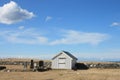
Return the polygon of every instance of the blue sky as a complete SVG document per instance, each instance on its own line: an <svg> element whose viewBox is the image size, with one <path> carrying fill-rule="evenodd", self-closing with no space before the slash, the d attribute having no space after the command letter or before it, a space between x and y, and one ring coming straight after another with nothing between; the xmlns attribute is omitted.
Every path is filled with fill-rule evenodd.
<svg viewBox="0 0 120 80"><path fill-rule="evenodd" d="M119 44L120 39L119 34L120 36L120 9L119 11L120 5L119 6L120 2L119 0L34 0L23 0L0 0L0 53L1 57L34 57L46 59L49 58L49 59L63 50L71 52L71 53L79 58L89 59L110 60L119 60L120 58L120 42Z"/></svg>

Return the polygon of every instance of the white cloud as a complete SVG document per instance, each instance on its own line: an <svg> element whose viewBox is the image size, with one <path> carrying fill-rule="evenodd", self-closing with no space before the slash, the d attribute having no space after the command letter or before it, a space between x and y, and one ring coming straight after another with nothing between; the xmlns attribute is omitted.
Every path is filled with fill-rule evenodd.
<svg viewBox="0 0 120 80"><path fill-rule="evenodd" d="M1 7L0 8L0 23L8 24L12 24L23 20L26 19L30 19L35 16L32 12L28 12L27 10L23 9L19 6L18 5L18 4L13 1L8 2L10 3L5 4Z"/></svg>
<svg viewBox="0 0 120 80"><path fill-rule="evenodd" d="M83 32L72 30L66 30L66 31L62 33L62 37L63 38L58 39L58 38L52 40L52 37L46 37L40 34L40 33L33 29L23 29L23 27L19 27L21 28L17 30L16 30L0 31L0 39L5 39L3 40L9 42L13 43L17 43L28 44L36 44L51 45L66 44L64 45L72 44L70 45L75 44L89 44L96 45L102 42L107 39L108 39L109 35L100 33L93 33ZM59 37L61 36L61 35L56 36ZM22 28L22 30L20 29Z"/></svg>
<svg viewBox="0 0 120 80"><path fill-rule="evenodd" d="M19 26L18 29L20 30L22 30L26 27L22 26Z"/></svg>
<svg viewBox="0 0 120 80"><path fill-rule="evenodd" d="M94 45L96 45L102 42L108 38L109 36L106 34L96 33L92 33L82 32L71 30L67 30L69 31L64 32L63 38L59 39L56 40L50 43L51 45L62 44L79 44L88 43Z"/></svg>
<svg viewBox="0 0 120 80"><path fill-rule="evenodd" d="M110 25L113 26L120 26L120 23L118 22L114 22Z"/></svg>
<svg viewBox="0 0 120 80"><path fill-rule="evenodd" d="M46 22L52 19L52 17L51 16L47 16L45 20L45 22Z"/></svg>
<svg viewBox="0 0 120 80"><path fill-rule="evenodd" d="M7 41L12 43L16 43L29 44L45 44L49 41L48 40L46 37L42 36L38 33L32 29L26 29L24 30L18 30L14 31L16 30L12 31L14 30L4 31L0 32L0 37L1 37Z"/></svg>

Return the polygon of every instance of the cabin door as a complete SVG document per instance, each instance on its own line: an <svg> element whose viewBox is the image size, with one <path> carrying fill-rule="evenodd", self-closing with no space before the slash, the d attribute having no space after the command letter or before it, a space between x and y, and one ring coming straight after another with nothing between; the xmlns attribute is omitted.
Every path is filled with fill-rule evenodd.
<svg viewBox="0 0 120 80"><path fill-rule="evenodd" d="M61 69L65 69L66 65L65 67L66 63L66 58L59 58L58 65L60 70Z"/></svg>

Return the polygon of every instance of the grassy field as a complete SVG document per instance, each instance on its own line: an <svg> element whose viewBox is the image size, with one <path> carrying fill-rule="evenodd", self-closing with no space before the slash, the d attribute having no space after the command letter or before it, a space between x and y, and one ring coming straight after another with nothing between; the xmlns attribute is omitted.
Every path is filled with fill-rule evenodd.
<svg viewBox="0 0 120 80"><path fill-rule="evenodd" d="M90 69L86 70L80 70L76 71L70 70L53 70L42 72L2 72L1 70L0 75L0 80L120 80L120 69ZM23 69L23 67L21 66L17 67L15 66L11 66L9 65L8 64L7 69L14 69L12 68L16 69L14 68L19 69Z"/></svg>
<svg viewBox="0 0 120 80"><path fill-rule="evenodd" d="M31 72L33 71L29 72L31 71L27 72L20 72L23 71L23 65L0 65L1 66L6 66L7 68L7 70L19 70L15 72L14 71L12 72L4 72L4 70L1 70L0 73L0 80L120 80L120 69L98 69L94 68L86 70L79 70L75 71L71 70L51 70L43 72ZM16 59L18 60L14 59L10 59L6 60L7 59L1 61L12 61L10 62L19 61L30 61L30 58L29 60L27 59L23 59L25 60L21 59L20 60ZM27 69L28 71L29 69L29 65ZM38 61L37 59L36 61Z"/></svg>

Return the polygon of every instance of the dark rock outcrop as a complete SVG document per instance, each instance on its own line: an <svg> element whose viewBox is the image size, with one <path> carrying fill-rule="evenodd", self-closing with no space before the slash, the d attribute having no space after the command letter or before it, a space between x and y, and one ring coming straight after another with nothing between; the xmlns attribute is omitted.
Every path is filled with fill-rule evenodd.
<svg viewBox="0 0 120 80"><path fill-rule="evenodd" d="M6 69L6 67L4 66L0 66L0 70Z"/></svg>

